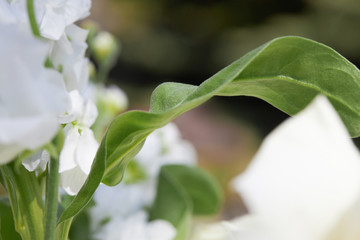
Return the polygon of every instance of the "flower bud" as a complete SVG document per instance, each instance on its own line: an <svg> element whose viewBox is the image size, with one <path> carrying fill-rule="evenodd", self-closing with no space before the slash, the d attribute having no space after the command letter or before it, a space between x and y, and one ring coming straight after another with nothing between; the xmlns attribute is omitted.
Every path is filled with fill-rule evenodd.
<svg viewBox="0 0 360 240"><path fill-rule="evenodd" d="M91 45L94 55L95 59L100 63L105 61L115 53L119 50L119 45L117 41L114 36L110 33L109 32L101 31L94 38Z"/></svg>

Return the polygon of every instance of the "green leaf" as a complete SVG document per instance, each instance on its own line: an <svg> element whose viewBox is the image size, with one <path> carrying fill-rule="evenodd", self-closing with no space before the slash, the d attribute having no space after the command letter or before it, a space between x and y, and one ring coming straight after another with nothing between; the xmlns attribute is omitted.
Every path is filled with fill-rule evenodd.
<svg viewBox="0 0 360 240"><path fill-rule="evenodd" d="M216 95L225 96L253 96L263 99L288 114L293 115L302 110L319 93L326 95L337 111L353 137L360 136L360 72L356 67L332 49L322 44L306 39L298 37L282 37L273 40L252 51L219 72L198 86L176 83L165 83L156 88L151 99L150 112L133 111L121 115L112 122L102 143L90 173L89 179L71 205L69 209L65 211L62 220L75 215L91 197L100 181L108 185L115 185L120 182L127 164L140 149L145 139L152 131L165 125L179 115L200 105Z"/></svg>
<svg viewBox="0 0 360 240"><path fill-rule="evenodd" d="M161 168L158 181L157 195L153 206L150 212L150 220L159 219L163 219L172 223L178 230L177 239L186 239L189 221L192 215L209 215L217 213L221 205L222 197L220 187L216 181L208 174L204 171L197 167L192 167L181 165L166 165Z"/></svg>
<svg viewBox="0 0 360 240"><path fill-rule="evenodd" d="M34 173L27 170L21 165L17 166L15 160L13 162L0 166L0 169L5 182L5 186L7 191L9 200L13 209L13 214L16 230L21 235L23 239L35 239L40 240L44 239L43 208L42 190Z"/></svg>
<svg viewBox="0 0 360 240"><path fill-rule="evenodd" d="M164 172L168 175L181 186L189 197L192 203L193 207L193 213L196 215L209 215L217 213L221 205L222 201L222 193L220 185L215 180L213 177L199 167L191 167L183 165L166 165L160 170Z"/></svg>
<svg viewBox="0 0 360 240"><path fill-rule="evenodd" d="M163 219L170 222L177 230L177 235L175 240L181 240L186 239L188 226L192 215L193 204L189 196L184 188L180 184L177 180L172 177L170 173L166 171L166 169L162 168L159 174L157 190L157 195L153 206L150 212L150 221L157 219Z"/></svg>
<svg viewBox="0 0 360 240"><path fill-rule="evenodd" d="M20 236L15 229L15 226L13 218L12 212L9 201L5 198L0 200L0 239L2 239L21 240Z"/></svg>

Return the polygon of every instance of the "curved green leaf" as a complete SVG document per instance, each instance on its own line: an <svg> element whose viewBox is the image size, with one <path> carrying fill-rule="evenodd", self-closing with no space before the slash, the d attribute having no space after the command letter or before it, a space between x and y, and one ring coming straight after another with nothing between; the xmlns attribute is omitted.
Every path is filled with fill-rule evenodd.
<svg viewBox="0 0 360 240"><path fill-rule="evenodd" d="M135 111L126 113L118 117L112 122L102 143L94 163L88 180L69 208L64 213L62 220L74 215L80 210L79 206L90 199L100 181L108 185L116 185L121 181L125 167L132 157L136 155L145 139L152 131L165 125L177 116L203 103L215 95L228 96L246 95L261 98L283 111L291 115L295 114L304 108L317 94L322 93L328 97L344 122L353 138L360 135L360 72L356 67L332 49L322 44L306 39L298 37L281 37L273 40L252 51L219 72L198 86L176 83L165 83L156 88L152 96L150 111L146 112Z"/></svg>

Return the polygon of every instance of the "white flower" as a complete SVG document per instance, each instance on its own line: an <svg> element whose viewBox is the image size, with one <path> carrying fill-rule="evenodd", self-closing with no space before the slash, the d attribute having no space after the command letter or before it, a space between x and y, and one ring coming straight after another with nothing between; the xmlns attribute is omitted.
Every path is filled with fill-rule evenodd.
<svg viewBox="0 0 360 240"><path fill-rule="evenodd" d="M347 131L335 111L325 97L320 96L305 110L282 124L265 139L259 151L245 173L235 179L234 186L242 195L249 209L252 219L246 230L236 230L238 236L248 236L240 239L285 240L354 240L360 238L360 154L352 142Z"/></svg>
<svg viewBox="0 0 360 240"><path fill-rule="evenodd" d="M0 110L0 164L4 164L15 158L17 154L26 149L34 150L45 144L53 138L57 131L59 126L57 116L67 111L70 105L70 101L61 76L58 72L44 67L44 63L49 49L49 45L41 40L35 39L30 32L23 29L19 29L18 25L13 24L5 25L0 25L1 36L0 41Z"/></svg>
<svg viewBox="0 0 360 240"><path fill-rule="evenodd" d="M146 171L149 177L153 178L157 176L160 170L161 166L168 164L175 164L196 165L196 152L192 144L186 140L182 139L179 131L177 127L174 123L170 123L162 128L156 130L147 138L143 147L135 158L143 167Z"/></svg>
<svg viewBox="0 0 360 240"><path fill-rule="evenodd" d="M73 122L66 125L64 129L65 136L65 140L63 148L60 154L59 163L59 170L61 178L61 184L64 189L69 195L76 195L84 183L90 171L92 163L99 145L95 138L93 133L90 127L94 122L97 116L97 109L93 102L89 100L85 103L78 91L70 92L72 103L72 109L67 116L62 116L62 122Z"/></svg>
<svg viewBox="0 0 360 240"><path fill-rule="evenodd" d="M195 149L191 143L181 138L180 132L174 123L170 123L162 128L156 130L151 134L147 138L142 149L135 158L135 159L144 170L147 178L143 183L143 201L148 205L152 204L156 195L157 177L159 173L160 169L163 165L172 164L196 165L196 160L197 158Z"/></svg>
<svg viewBox="0 0 360 240"><path fill-rule="evenodd" d="M169 222L162 220L156 220L149 222L147 220L148 216L144 211L140 211L127 218L116 217L116 218L104 227L101 231L96 234L97 239L106 240L127 240L131 239L142 240L172 240L176 235L176 230Z"/></svg>
<svg viewBox="0 0 360 240"><path fill-rule="evenodd" d="M88 31L80 28L73 24L66 27L65 32L58 41L54 41L54 45L51 54L50 53L51 60L55 68L59 70L63 74L66 86L68 91L77 90L81 90L87 85L89 76L88 59L84 57L87 46L86 41Z"/></svg>
<svg viewBox="0 0 360 240"><path fill-rule="evenodd" d="M97 229L101 226L101 222L103 222L107 219L113 219L117 217L126 218L134 214L145 207L147 203L144 200L144 196L147 194L144 191L144 185L140 184L125 184L121 183L116 186L110 187L102 184L98 187L94 196L94 200L96 204L90 211L91 217L91 223L92 229Z"/></svg>

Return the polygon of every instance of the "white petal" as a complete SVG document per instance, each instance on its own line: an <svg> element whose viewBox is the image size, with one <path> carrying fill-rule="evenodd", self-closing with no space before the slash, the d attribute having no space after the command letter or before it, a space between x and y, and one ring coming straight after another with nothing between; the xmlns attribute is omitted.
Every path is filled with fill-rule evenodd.
<svg viewBox="0 0 360 240"><path fill-rule="evenodd" d="M78 140L78 142L76 152L76 162L77 164L85 174L89 174L91 167L92 163L94 159L99 145L94 136L93 132L89 128L85 128L81 130L81 134Z"/></svg>
<svg viewBox="0 0 360 240"><path fill-rule="evenodd" d="M58 126L57 116L67 110L69 106L69 97L64 85L61 75L57 71L44 68L44 62L48 53L50 45L48 43L35 38L29 30L24 30L20 26L12 24L6 25L0 25L0 32L2 32L2 36L0 40L0 70L1 74L0 89L0 145L1 147L0 158L7 159L2 161L8 161L10 156L13 157L17 154L26 149L36 149L51 140L57 132ZM18 152L10 154L15 149L14 147L18 148Z"/></svg>
<svg viewBox="0 0 360 240"><path fill-rule="evenodd" d="M67 10L66 8L67 16L67 25L68 25L75 22L76 21L82 19L86 17L90 14L89 11L89 10L91 6L91 0L79 0L75 1L71 0L67 0L66 4Z"/></svg>
<svg viewBox="0 0 360 240"><path fill-rule="evenodd" d="M130 216L142 209L149 206L147 199L149 197L147 193L149 186L148 184L127 184L121 183L118 185L113 187L109 187L103 184L99 186L94 195L94 200L96 204L90 211L91 215L91 219L93 230L99 228L100 222L105 219L113 219L117 217L125 217ZM113 204L118 202L121 202L121 204ZM155 185L154 188L155 191Z"/></svg>
<svg viewBox="0 0 360 240"><path fill-rule="evenodd" d="M341 239L348 240L358 240L360 235L360 230L359 226L360 220L360 197L357 202L340 218L337 224L328 235L329 236L325 239L328 240L337 240Z"/></svg>
<svg viewBox="0 0 360 240"><path fill-rule="evenodd" d="M0 164L5 164L11 161L23 150L24 150L24 147L16 145L17 144L11 144L7 145L1 144L0 147Z"/></svg>
<svg viewBox="0 0 360 240"><path fill-rule="evenodd" d="M0 0L0 22L5 23L14 23L16 20L15 16L10 6L7 2L2 0L1 2Z"/></svg>
<svg viewBox="0 0 360 240"><path fill-rule="evenodd" d="M29 171L34 171L40 164L41 157L42 151L41 149L40 151L39 151L35 153L30 157L26 159L22 162L23 166Z"/></svg>
<svg viewBox="0 0 360 240"><path fill-rule="evenodd" d="M79 167L76 167L66 171L60 173L61 183L62 188L70 195L76 195L79 191L85 182L87 177L87 173L86 175Z"/></svg>
<svg viewBox="0 0 360 240"><path fill-rule="evenodd" d="M59 40L61 36L65 31L65 27L71 25L76 21L87 16L89 13L89 9L91 4L91 0L57 0L55 1L37 1L35 2L37 13L38 15L42 16L40 20L40 29L42 36L54 40Z"/></svg>
<svg viewBox="0 0 360 240"><path fill-rule="evenodd" d="M86 127L91 127L92 125L95 121L98 115L98 111L96 106L91 99L86 102L85 108L83 114L83 116L81 120L81 124L85 126Z"/></svg>
<svg viewBox="0 0 360 240"><path fill-rule="evenodd" d="M39 26L40 30L42 36L48 38L48 39L57 40L60 38L63 33L66 26L66 19L64 15L63 9L56 9L49 5L45 7L45 12L43 17ZM63 12L59 14L60 13L58 11Z"/></svg>
<svg viewBox="0 0 360 240"><path fill-rule="evenodd" d="M57 118L54 116L39 115L41 116L17 118L0 118L0 144L7 144L16 143L24 148L33 149L39 147L48 141L54 136L57 131L58 127Z"/></svg>
<svg viewBox="0 0 360 240"><path fill-rule="evenodd" d="M360 195L360 159L358 151L351 141L348 133L335 111L325 97L321 96L316 98L310 106L293 118L286 121L281 125L265 139L259 151L246 172L234 181L234 186L243 196L251 213L268 217L272 219L273 224L278 223L286 233L284 239L298 239L317 240L322 239L341 217L354 203Z"/></svg>
<svg viewBox="0 0 360 240"><path fill-rule="evenodd" d="M151 240L171 240L175 238L177 232L173 225L170 223L166 221L162 220L155 220L153 221L148 223L147 225L148 239Z"/></svg>
<svg viewBox="0 0 360 240"><path fill-rule="evenodd" d="M143 147L136 157L136 158L143 168L147 170L147 175L151 178L155 178L158 174L162 165L169 164L174 164L195 165L197 157L196 156L196 152L194 147L191 143L187 141L182 139L179 131L174 123L170 123L164 127L159 129L155 131L147 138Z"/></svg>
<svg viewBox="0 0 360 240"><path fill-rule="evenodd" d="M50 154L45 150L40 150L35 153L30 157L26 159L22 162L23 166L29 171L36 171L34 170L44 171L46 168L46 166L50 159Z"/></svg>
<svg viewBox="0 0 360 240"><path fill-rule="evenodd" d="M81 90L85 88L88 82L89 76L89 60L86 58L84 57L74 62L71 68L67 74L69 79L74 79L71 81L76 81L76 88Z"/></svg>
<svg viewBox="0 0 360 240"><path fill-rule="evenodd" d="M62 172L70 170L76 167L77 165L75 158L76 158L76 148L77 148L80 136L79 129L76 127L72 127L72 125L70 124L66 127L71 129L67 131L63 147L59 157L59 172L62 173Z"/></svg>
<svg viewBox="0 0 360 240"><path fill-rule="evenodd" d="M59 117L59 121L62 123L69 123L73 121L78 120L83 113L84 109L84 101L78 90L74 90L69 93L69 94L71 101L71 107L67 113L60 116Z"/></svg>
<svg viewBox="0 0 360 240"><path fill-rule="evenodd" d="M88 60L85 56L85 52L87 47L86 38L88 31L80 28L75 25L71 25L66 28L66 32L62 35L60 39L54 43L50 56L53 63L56 68L61 68L64 76L66 87L68 91L77 90L81 90L87 85L88 81L89 72L88 71Z"/></svg>
<svg viewBox="0 0 360 240"><path fill-rule="evenodd" d="M38 167L43 171L45 171L47 163L50 161L50 154L45 150L43 150L41 154L40 162Z"/></svg>

